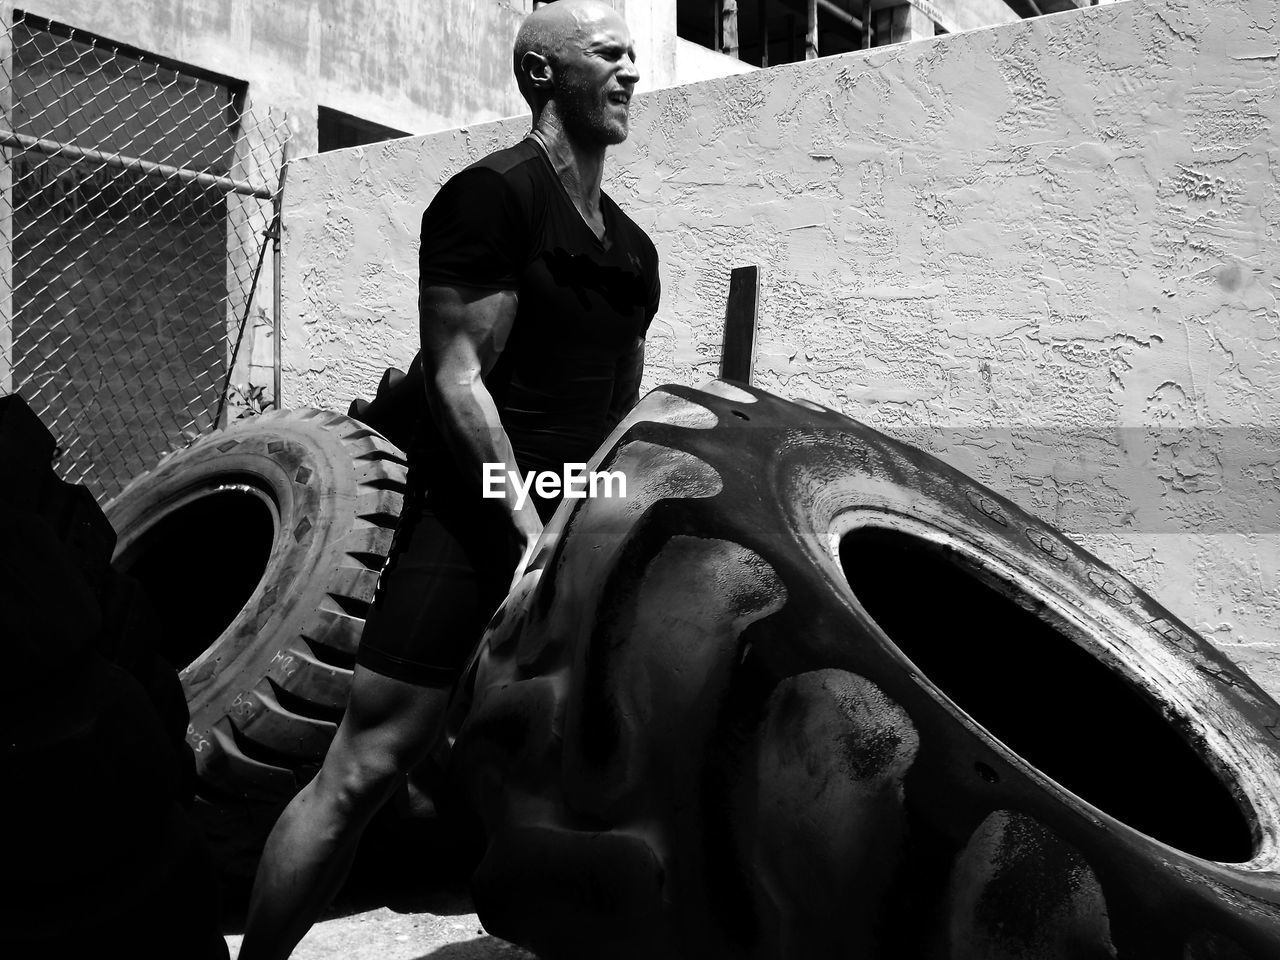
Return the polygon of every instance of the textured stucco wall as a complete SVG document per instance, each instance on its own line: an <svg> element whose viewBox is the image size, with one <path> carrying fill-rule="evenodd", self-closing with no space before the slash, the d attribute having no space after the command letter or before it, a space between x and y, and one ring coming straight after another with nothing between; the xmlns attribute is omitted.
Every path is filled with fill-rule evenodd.
<svg viewBox="0 0 1280 960"><path fill-rule="evenodd" d="M715 373L729 270L746 262L762 266L756 382L781 394L814 399L931 449L1082 541L1223 647L1274 692L1280 694L1280 314L1277 310L1277 19L1279 0L1135 0L999 27L663 90L636 99L632 139L609 161L608 190L654 237L663 259L664 304L651 332L646 384L699 381ZM442 180L474 158L523 134L524 120L484 125L299 162L291 175L286 246L286 402L344 408L353 396L370 393L384 365L403 362L415 349L416 232L421 211Z"/></svg>

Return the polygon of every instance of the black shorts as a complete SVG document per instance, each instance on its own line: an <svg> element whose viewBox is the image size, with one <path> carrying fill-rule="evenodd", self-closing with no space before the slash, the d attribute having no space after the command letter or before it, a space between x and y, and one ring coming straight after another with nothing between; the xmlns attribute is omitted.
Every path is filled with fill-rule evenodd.
<svg viewBox="0 0 1280 960"><path fill-rule="evenodd" d="M405 502L385 567L381 573L356 656L357 663L381 675L424 686L447 686L453 683L478 642L490 617L505 597L520 554L509 524L496 502L456 493L422 494L411 469Z"/></svg>

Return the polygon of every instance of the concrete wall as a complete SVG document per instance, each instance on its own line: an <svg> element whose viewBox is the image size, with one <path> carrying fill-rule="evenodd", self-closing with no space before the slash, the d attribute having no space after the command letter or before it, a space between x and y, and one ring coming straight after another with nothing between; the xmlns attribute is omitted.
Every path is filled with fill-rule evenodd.
<svg viewBox="0 0 1280 960"><path fill-rule="evenodd" d="M637 86L638 93L678 83L677 71L676 0L626 0L613 4L624 16L631 32L641 78Z"/></svg>
<svg viewBox="0 0 1280 960"><path fill-rule="evenodd" d="M825 403L932 450L1067 531L1153 593L1280 695L1280 328L1277 232L1277 0L1147 0L1117 4L656 92L635 100L633 136L608 164L608 190L653 236L663 258L664 302L651 333L646 384L700 381L715 373L729 270L740 263L762 266L756 381L768 389ZM293 172L287 206L285 402L340 408L372 388L385 364L404 362L415 350L416 231L421 210L443 180L475 157L519 137L522 121L479 126L301 161Z"/></svg>
<svg viewBox="0 0 1280 960"><path fill-rule="evenodd" d="M635 92L642 93L661 88L727 76L756 69L750 65L677 37L677 0L607 0L624 15L632 34L640 77Z"/></svg>

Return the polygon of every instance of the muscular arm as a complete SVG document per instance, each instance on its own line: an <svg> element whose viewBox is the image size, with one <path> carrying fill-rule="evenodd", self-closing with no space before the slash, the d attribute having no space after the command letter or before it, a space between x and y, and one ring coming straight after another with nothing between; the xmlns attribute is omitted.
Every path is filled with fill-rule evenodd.
<svg viewBox="0 0 1280 960"><path fill-rule="evenodd" d="M504 471L518 471L513 449L504 429L495 403L483 381L504 348L515 317L518 300L516 291L483 289L446 285L427 285L420 288L419 307L424 382L429 410L464 474L472 478L479 489L485 462L504 464ZM518 576L543 527L531 497L517 510L515 492L506 484L507 497L502 501L523 551Z"/></svg>
<svg viewBox="0 0 1280 960"><path fill-rule="evenodd" d="M615 376L613 393L608 414L607 426L609 430L613 429L639 400L639 389L643 373L645 343L643 337L638 337L631 351L619 360Z"/></svg>

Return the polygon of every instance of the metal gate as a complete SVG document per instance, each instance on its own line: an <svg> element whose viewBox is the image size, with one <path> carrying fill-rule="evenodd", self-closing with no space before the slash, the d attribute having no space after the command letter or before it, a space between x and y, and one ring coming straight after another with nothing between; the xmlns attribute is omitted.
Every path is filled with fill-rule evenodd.
<svg viewBox="0 0 1280 960"><path fill-rule="evenodd" d="M236 410L261 406L279 393L271 369L278 366L278 317L270 314L272 270L262 270L268 239L278 239L279 194L289 128L283 114L249 109L245 84L196 71L40 18L18 14L0 37L0 96L5 96L0 169L0 393L21 393L59 440L58 473L106 499L165 454L212 428Z"/></svg>

